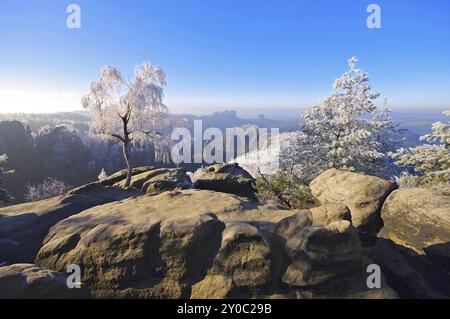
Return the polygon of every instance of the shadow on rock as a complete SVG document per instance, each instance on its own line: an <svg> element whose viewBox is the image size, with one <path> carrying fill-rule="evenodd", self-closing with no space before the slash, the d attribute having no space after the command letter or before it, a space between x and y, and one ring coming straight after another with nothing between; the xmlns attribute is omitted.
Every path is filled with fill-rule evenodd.
<svg viewBox="0 0 450 319"><path fill-rule="evenodd" d="M413 250L395 243L391 240L383 238L378 238L375 248L373 252L372 258L381 268L386 278L388 284L398 293L401 298L450 298L450 286L444 283L450 283L450 274L448 271L448 262L443 257L442 251L447 250L447 259L450 243L432 245L424 249L428 255L423 255L419 254ZM446 266L447 270L443 266Z"/></svg>

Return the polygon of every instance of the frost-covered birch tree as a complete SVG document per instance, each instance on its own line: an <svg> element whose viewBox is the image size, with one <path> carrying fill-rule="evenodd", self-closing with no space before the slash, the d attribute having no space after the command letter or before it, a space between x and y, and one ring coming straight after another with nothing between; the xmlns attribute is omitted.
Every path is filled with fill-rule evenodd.
<svg viewBox="0 0 450 319"><path fill-rule="evenodd" d="M425 144L417 146L413 148L406 149L402 148L392 155L398 165L405 166L413 166L419 176L409 175L404 176L399 180L403 184L417 186L423 185L427 186L440 185L450 185L450 121L446 123L442 122L437 122L432 125L432 132L421 137L420 139L435 144ZM450 110L444 112L444 115L450 116Z"/></svg>
<svg viewBox="0 0 450 319"><path fill-rule="evenodd" d="M161 113L167 113L167 108L163 102L163 88L165 84L165 72L159 67L146 62L141 65L136 66L133 79L125 80L119 70L113 66L106 66L101 69L100 78L90 84L90 93L83 98L82 105L93 113L93 119L91 123L91 131L105 138L112 138L118 140L122 145L124 158L127 166L127 172L126 187L131 183L132 167L130 155L130 148L135 141L150 139L157 135L155 119L159 117Z"/></svg>
<svg viewBox="0 0 450 319"><path fill-rule="evenodd" d="M349 69L339 78L335 80L332 91L328 96L321 99L318 105L303 113L300 130L292 144L296 150L295 152L289 151L292 157L291 162L295 163L304 174L313 177L318 174L321 170L332 167L345 170L367 172L379 175L386 164L384 160L388 159L387 152L394 149L395 145L400 141L399 131L392 121L387 108L379 111L374 103L380 94L372 92L369 75L357 67L357 60L354 56L348 61Z"/></svg>

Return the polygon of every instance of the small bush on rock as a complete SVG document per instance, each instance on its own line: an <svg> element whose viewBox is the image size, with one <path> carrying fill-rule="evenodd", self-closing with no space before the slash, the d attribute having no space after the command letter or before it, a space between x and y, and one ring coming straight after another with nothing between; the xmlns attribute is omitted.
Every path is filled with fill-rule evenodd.
<svg viewBox="0 0 450 319"><path fill-rule="evenodd" d="M295 208L306 209L315 206L315 200L308 186L304 185L294 174L290 174L288 171L280 170L276 175L267 176L260 174L256 181L257 196L259 201L263 204L274 204L281 205L287 208Z"/></svg>
<svg viewBox="0 0 450 319"><path fill-rule="evenodd" d="M64 182L56 178L47 178L41 183L36 185L32 185L28 184L26 187L26 191L25 198L28 201L37 201L57 196L65 194L71 187Z"/></svg>

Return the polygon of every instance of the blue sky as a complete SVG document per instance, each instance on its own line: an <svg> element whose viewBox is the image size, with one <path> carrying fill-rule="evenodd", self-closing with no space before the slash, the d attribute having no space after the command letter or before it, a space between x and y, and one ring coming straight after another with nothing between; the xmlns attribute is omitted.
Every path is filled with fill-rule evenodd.
<svg viewBox="0 0 450 319"><path fill-rule="evenodd" d="M308 107L329 92L334 79L345 71L347 58L357 56L361 66L372 76L374 89L389 99L393 110L428 109L443 109L450 106L450 0L397 0L393 1L327 0L290 1L216 0L127 0L78 0L66 1L44 0L2 0L0 6L0 112L24 111L35 112L67 110L79 108L78 98L87 92L89 83L98 77L99 68L106 64L116 65L126 74L131 74L135 65L147 60L163 67L167 74L166 103L173 112L210 112L222 109L298 109ZM71 2L81 6L81 30L71 30L66 27L66 8ZM382 29L367 29L367 7L371 2L381 6Z"/></svg>

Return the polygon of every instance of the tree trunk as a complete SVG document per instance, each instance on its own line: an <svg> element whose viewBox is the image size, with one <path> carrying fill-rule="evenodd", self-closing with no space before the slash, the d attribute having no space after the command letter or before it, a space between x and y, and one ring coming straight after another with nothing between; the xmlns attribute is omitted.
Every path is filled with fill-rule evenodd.
<svg viewBox="0 0 450 319"><path fill-rule="evenodd" d="M129 150L129 143L128 141L124 141L123 144L123 153L127 167L127 175L126 179L125 186L126 187L130 186L132 174L132 168Z"/></svg>
<svg viewBox="0 0 450 319"><path fill-rule="evenodd" d="M132 171L132 169L129 146L133 139L129 137L131 132L128 130L128 126L130 119L132 109L130 105L128 103L127 107L127 111L124 116L120 116L121 119L123 124L123 138L121 139L123 144L123 154L126 162L127 168L127 175L125 185L125 187L129 187L131 183Z"/></svg>

